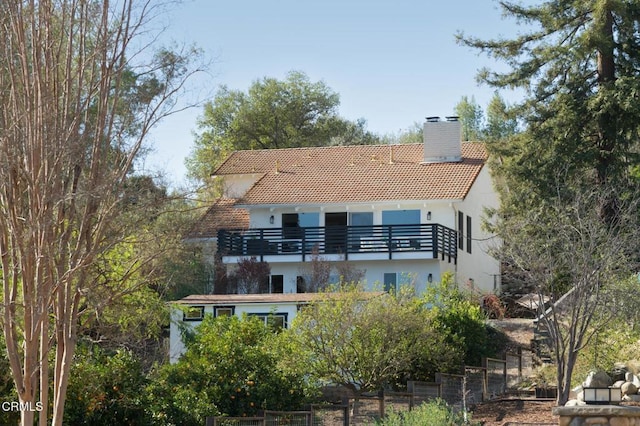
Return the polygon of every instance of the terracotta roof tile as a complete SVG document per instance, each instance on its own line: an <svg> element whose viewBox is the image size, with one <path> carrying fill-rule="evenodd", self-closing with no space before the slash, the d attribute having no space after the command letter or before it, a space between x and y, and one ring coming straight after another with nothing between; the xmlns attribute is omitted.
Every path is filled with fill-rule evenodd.
<svg viewBox="0 0 640 426"><path fill-rule="evenodd" d="M191 230L186 236L186 238L205 238L216 237L218 229L231 228L249 228L249 214L247 210L235 207L237 200L223 198L217 200L197 222Z"/></svg>
<svg viewBox="0 0 640 426"><path fill-rule="evenodd" d="M487 155L483 143L462 143L462 162L450 163L422 164L423 144L346 146L281 149L274 150L239 151L232 154L215 172L220 176L238 174L258 173L263 175L237 204L244 205L290 205L313 204L350 203L380 201L463 199L485 163Z"/></svg>

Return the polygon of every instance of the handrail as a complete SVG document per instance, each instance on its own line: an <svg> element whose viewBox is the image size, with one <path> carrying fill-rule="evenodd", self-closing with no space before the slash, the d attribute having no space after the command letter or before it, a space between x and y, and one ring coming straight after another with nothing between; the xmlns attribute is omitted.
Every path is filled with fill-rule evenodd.
<svg viewBox="0 0 640 426"><path fill-rule="evenodd" d="M432 252L434 258L439 256L453 258L457 258L457 231L438 224L404 224L396 225L347 226L303 227L237 229L223 229L218 232L218 250L222 255L235 256L298 255L305 257L314 254L343 254L347 259L349 254L364 253L389 253L389 257L398 252Z"/></svg>

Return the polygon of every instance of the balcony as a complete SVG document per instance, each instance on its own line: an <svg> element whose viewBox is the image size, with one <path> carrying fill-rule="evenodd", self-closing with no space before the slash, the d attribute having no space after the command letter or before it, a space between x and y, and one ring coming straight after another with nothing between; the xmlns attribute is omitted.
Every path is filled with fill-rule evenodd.
<svg viewBox="0 0 640 426"><path fill-rule="evenodd" d="M417 224L411 225L336 226L314 227L264 228L244 230L219 230L218 235L218 249L226 263L236 263L240 258L253 257L267 262L309 261L313 255L321 255L328 260L432 259L440 259L455 263L457 258L457 231L438 224Z"/></svg>

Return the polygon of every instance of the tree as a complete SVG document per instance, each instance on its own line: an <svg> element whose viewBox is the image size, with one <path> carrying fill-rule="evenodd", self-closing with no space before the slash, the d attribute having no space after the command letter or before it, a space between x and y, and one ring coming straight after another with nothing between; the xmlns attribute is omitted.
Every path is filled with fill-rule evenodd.
<svg viewBox="0 0 640 426"><path fill-rule="evenodd" d="M610 223L603 223L598 211L592 207L601 203L601 198L610 199L610 195L591 188L575 194L571 204L557 198L521 215L501 219L500 227L506 242L500 251L503 259L519 269L520 275L535 285L539 298L539 306L545 306L544 300L549 297L551 304L549 309L542 308L539 313L540 321L550 334L550 345L556 366L558 391L557 404L562 405L567 402L570 389L572 373L579 353L597 333L605 329L612 319L618 317L621 308L638 303L620 303L626 300L637 300L637 294L618 291L619 283L627 281L629 276L638 268L638 232L636 227L638 198L634 198L620 205L618 216Z"/></svg>
<svg viewBox="0 0 640 426"><path fill-rule="evenodd" d="M480 80L498 88L521 88L528 94L517 108L518 117L522 119L526 129L522 137L512 139L507 145L489 145L490 152L507 159L496 171L509 181L509 190L519 192L508 200L523 209L529 208L528 202L553 197L555 170L566 170L572 179L578 177L600 188L632 188L638 182L630 177L629 166L638 163L637 153L640 117L640 108L634 100L640 88L638 76L640 53L640 41L636 27L640 14L640 7L636 2L596 0L580 2L561 0L527 6L508 1L500 1L504 15L529 25L528 30L511 39L483 40L458 33L458 41L506 62L510 69L504 72L484 70L478 75ZM618 199L602 199L599 208L603 220L611 220L616 217Z"/></svg>
<svg viewBox="0 0 640 426"><path fill-rule="evenodd" d="M4 41L0 53L0 253L2 272L2 325L12 377L21 403L52 407L52 425L62 425L68 380L78 334L78 325L88 299L95 295L98 286L92 279L97 260L130 234L121 232L119 217L126 201L124 188L146 135L153 124L171 112L173 96L181 91L186 78L195 71L190 61L198 56L194 50L176 52L161 48L154 52L135 50L135 46L150 46L146 26L151 18L160 13L164 5L159 2L127 0L117 2L65 0L55 2L47 1L7 0L0 4L0 36ZM33 425L35 415L33 411L22 411L22 425ZM39 414L39 424L47 425L49 415L46 411Z"/></svg>
<svg viewBox="0 0 640 426"><path fill-rule="evenodd" d="M482 139L483 115L483 110L476 102L474 97L472 96L470 100L464 95L455 108L455 112L458 116L462 125L462 139L466 141L477 141Z"/></svg>
<svg viewBox="0 0 640 426"><path fill-rule="evenodd" d="M477 104L473 96L470 100L464 95L455 107L455 112L458 116L462 126L463 139L469 141L483 141L494 144L507 142L509 138L515 136L518 132L518 125L517 121L513 116L513 112L497 91L490 101L485 112L480 105Z"/></svg>
<svg viewBox="0 0 640 426"><path fill-rule="evenodd" d="M323 82L311 82L303 72L291 71L283 81L268 77L257 80L251 85L246 93L221 86L213 100L205 105L203 114L198 123L200 132L196 137L195 146L187 162L188 174L193 178L206 181L216 166L234 150L251 149L263 149L367 143L376 142L377 138L365 130L365 121L361 119L355 122L348 121L338 116L339 95L333 91Z"/></svg>
<svg viewBox="0 0 640 426"><path fill-rule="evenodd" d="M486 123L483 132L483 138L490 143L507 143L509 138L515 137L519 130L517 119L513 117L513 111L509 107L501 96L496 92L490 101L486 109Z"/></svg>
<svg viewBox="0 0 640 426"><path fill-rule="evenodd" d="M249 258L244 258L240 260L229 278L229 280L235 289L233 293L246 294L269 293L269 278L271 269L268 263L263 261L259 261L254 257Z"/></svg>
<svg viewBox="0 0 640 426"><path fill-rule="evenodd" d="M457 349L444 343L444 336L433 329L427 311L414 301L412 294L405 288L395 295L387 293L368 293L355 286L336 293L324 293L325 297L302 309L296 317L292 327L288 332L297 349L290 351L290 365L298 364L298 369L304 371L317 380L344 386L357 396L364 392L381 390L385 385L396 385L398 380L406 382L406 374L414 365L440 363L438 371L449 370L451 362L459 361Z"/></svg>

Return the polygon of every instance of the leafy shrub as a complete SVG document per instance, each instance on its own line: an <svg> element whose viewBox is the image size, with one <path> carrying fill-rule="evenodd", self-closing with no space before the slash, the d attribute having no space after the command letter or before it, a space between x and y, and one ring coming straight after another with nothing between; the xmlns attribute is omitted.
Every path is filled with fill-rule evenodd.
<svg viewBox="0 0 640 426"><path fill-rule="evenodd" d="M489 337L489 329L486 323L486 317L478 303L474 301L472 296L460 290L453 280L451 275L444 275L441 283L430 287L423 297L423 303L431 309L435 325L447 338L447 342L456 347L462 348L464 353L464 364L469 365L480 365L482 357L495 357L497 348L493 347Z"/></svg>
<svg viewBox="0 0 640 426"><path fill-rule="evenodd" d="M411 411L401 412L395 412L389 415L383 420L379 422L379 426L423 426L427 425L440 426L470 425L471 416L467 412L466 417L464 412L456 412L443 401L439 399L426 403L422 404Z"/></svg>
<svg viewBox="0 0 640 426"><path fill-rule="evenodd" d="M354 393L378 390L386 386L403 387L407 380L423 380L422 374L426 371L430 372L441 371L443 366L450 367L451 360L460 361L456 348L446 343L442 334L433 327L427 311L417 304L413 292L406 288L402 288L393 294L365 292L359 285L346 284L333 292L327 292L324 298L313 303L301 310L287 334L298 348L283 356L283 361L294 369L320 382L342 385Z"/></svg>
<svg viewBox="0 0 640 426"><path fill-rule="evenodd" d="M77 350L72 369L68 387L64 418L64 423L72 425L135 425L140 426L153 424L147 410L147 403L143 390L147 383L140 364L131 352L122 350L114 353L104 352L95 346L86 347L81 345Z"/></svg>
<svg viewBox="0 0 640 426"><path fill-rule="evenodd" d="M232 317L207 317L197 329L192 342L188 343L186 352L177 363L160 367L147 391L150 395L154 420L158 425L202 425L207 416L221 415L236 416L253 416L261 409L280 410L298 410L305 402L305 384L302 376L286 373L277 365L279 361L271 346L276 334L262 321L254 317Z"/></svg>

